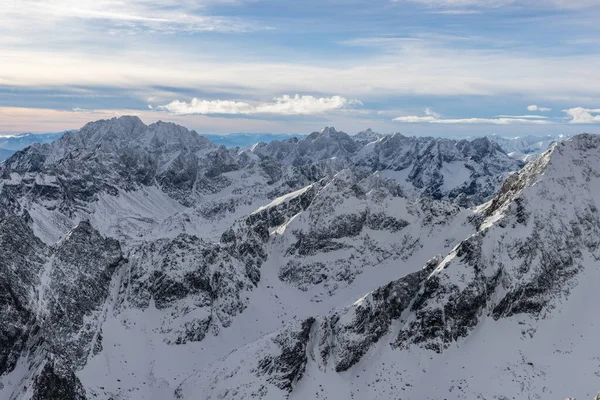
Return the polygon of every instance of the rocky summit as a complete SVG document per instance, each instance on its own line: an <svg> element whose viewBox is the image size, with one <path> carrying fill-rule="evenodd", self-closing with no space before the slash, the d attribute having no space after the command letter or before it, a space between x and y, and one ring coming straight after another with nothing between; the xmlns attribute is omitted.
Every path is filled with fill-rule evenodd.
<svg viewBox="0 0 600 400"><path fill-rule="evenodd" d="M102 400L381 399L592 399L600 387L600 352L595 304L600 277L600 137L583 134L556 143L526 163L508 155L492 137L463 140L382 135L368 129L352 136L329 127L304 137L256 144L249 148L224 148L181 126L162 122L146 125L137 116L92 122L49 143L36 144L18 151L0 166L0 400Z"/></svg>

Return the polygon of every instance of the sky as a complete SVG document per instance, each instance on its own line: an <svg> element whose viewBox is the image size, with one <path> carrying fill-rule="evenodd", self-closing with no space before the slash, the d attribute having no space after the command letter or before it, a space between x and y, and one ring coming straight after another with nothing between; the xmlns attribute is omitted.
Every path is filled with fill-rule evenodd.
<svg viewBox="0 0 600 400"><path fill-rule="evenodd" d="M441 136L600 133L600 0L88 0L0 0L0 135L24 132L52 132L79 128L87 122L122 115L139 115L147 124L159 120L176 122L201 133L308 133L329 125L352 134L370 127L382 133Z"/></svg>

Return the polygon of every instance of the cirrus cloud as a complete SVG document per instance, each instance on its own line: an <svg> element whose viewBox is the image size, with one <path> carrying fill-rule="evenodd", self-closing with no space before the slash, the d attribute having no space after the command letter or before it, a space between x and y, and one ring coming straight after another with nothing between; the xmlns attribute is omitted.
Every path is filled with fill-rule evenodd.
<svg viewBox="0 0 600 400"><path fill-rule="evenodd" d="M247 115L260 114L283 115L310 115L323 114L331 111L349 108L356 105L363 105L359 100L350 100L341 96L323 97L319 98L314 96L296 94L295 96L285 95L273 99L273 102L263 103L254 105L247 102L227 100L205 100L194 98L188 102L184 102L176 100L157 108L179 115L191 115L195 114L208 115Z"/></svg>
<svg viewBox="0 0 600 400"><path fill-rule="evenodd" d="M509 6L524 6L517 0L409 0L414 3L419 3L432 8L460 8L464 7L483 8L497 8ZM528 7L537 8L579 9L594 7L600 5L600 0L540 0L534 0L529 2L525 3ZM404 2L407 0L392 0L395 2Z"/></svg>
<svg viewBox="0 0 600 400"><path fill-rule="evenodd" d="M239 32L254 31L266 27L258 27L239 18L227 18L204 13L204 9L211 3L233 3L228 0L212 0L196 2L184 2L177 0L129 0L125 2L120 0L54 0L50 1L30 0L20 0L7 3L3 10L4 14L0 16L0 21L14 32L31 32L33 20L37 29L55 29L58 24L67 24L84 26L86 32L93 32L107 24L109 31L129 32L146 31L166 33L170 34L178 32ZM61 32L52 32L53 36Z"/></svg>
<svg viewBox="0 0 600 400"><path fill-rule="evenodd" d="M538 115L517 115L519 116L511 115L499 115L496 117L500 118L504 118L523 119L546 119L549 117Z"/></svg>

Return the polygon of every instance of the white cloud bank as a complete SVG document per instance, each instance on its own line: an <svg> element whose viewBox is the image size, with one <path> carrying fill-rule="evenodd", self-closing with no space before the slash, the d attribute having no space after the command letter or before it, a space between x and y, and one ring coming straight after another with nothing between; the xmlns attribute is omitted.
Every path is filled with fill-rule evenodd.
<svg viewBox="0 0 600 400"><path fill-rule="evenodd" d="M244 115L261 114L284 115L308 115L323 114L331 111L343 109L356 105L363 105L359 100L349 100L340 96L325 97L319 98L308 95L298 95L292 96L288 95L284 95L273 99L273 102L254 105L246 102L226 100L205 100L194 98L189 102L184 102L177 100L171 102L158 108L177 115L191 115L195 114L206 115Z"/></svg>
<svg viewBox="0 0 600 400"><path fill-rule="evenodd" d="M580 107L573 108L564 110L563 111L572 118L568 123L575 124L593 124L600 123L600 109L588 109Z"/></svg>
<svg viewBox="0 0 600 400"><path fill-rule="evenodd" d="M406 116L394 118L393 121L408 123L422 123L445 124L492 124L497 125L520 124L550 124L554 123L541 116L530 115L526 116L514 116L502 115L495 118L471 118L449 119L441 118L441 116L428 108L425 111L425 116Z"/></svg>
<svg viewBox="0 0 600 400"><path fill-rule="evenodd" d="M518 124L532 124L545 125L558 123L548 119L547 117L538 115L521 115L517 116L505 115L500 115L494 118L469 118L451 119L441 118L441 116L430 109L426 108L423 116L405 116L394 118L393 121L407 123L423 123L446 124L493 124L497 125ZM600 109L594 109L579 107L562 110L570 117L569 124L600 124ZM533 106L527 107L531 111L535 110L540 111L551 110L548 108Z"/></svg>
<svg viewBox="0 0 600 400"><path fill-rule="evenodd" d="M529 105L528 107L527 105L527 110L531 112L548 112L552 110L551 108L543 107L541 107L537 105Z"/></svg>

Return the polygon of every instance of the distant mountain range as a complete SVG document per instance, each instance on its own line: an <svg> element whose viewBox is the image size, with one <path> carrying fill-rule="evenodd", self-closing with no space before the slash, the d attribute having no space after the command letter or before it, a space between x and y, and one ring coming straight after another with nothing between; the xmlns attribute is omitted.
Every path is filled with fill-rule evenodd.
<svg viewBox="0 0 600 400"><path fill-rule="evenodd" d="M553 135L539 136L529 135L521 137L505 137L497 135L488 135L489 139L497 143L511 157L521 161L527 162L550 147L555 142L568 138L568 135ZM297 134L248 133L233 133L224 135L210 134L201 134L207 139L218 146L222 145L228 148L248 148L257 143L268 143L274 141L283 141L294 138L302 139L309 135ZM64 133L69 131L55 133L24 133L12 136L0 137L0 162L4 160L16 152L36 143L50 143L60 138ZM371 142L386 136L367 129L353 136L354 140L359 143L364 144Z"/></svg>
<svg viewBox="0 0 600 400"><path fill-rule="evenodd" d="M276 140L282 140L289 139L294 137L299 138L306 137L307 135L294 134L290 135L286 134L254 133L234 133L225 135L207 134L201 135L217 145L222 145L229 148L238 147L243 148L247 148L259 142L270 142ZM69 131L54 133L24 133L12 136L0 137L0 162L9 157L17 151L23 149L36 143L50 143L60 138L64 133Z"/></svg>
<svg viewBox="0 0 600 400"><path fill-rule="evenodd" d="M237 147L246 148L260 142L270 142L276 140L283 140L295 137L300 138L305 137L308 135L293 134L295 135L262 133L234 133L225 135L205 134L201 135L217 145L223 145L226 147Z"/></svg>
<svg viewBox="0 0 600 400"><path fill-rule="evenodd" d="M508 155L516 159L527 162L534 158L542 152L550 148L551 145L559 141L569 138L571 135L554 135L538 136L530 135L519 137L515 137L509 138L496 135L490 135L489 138L499 144Z"/></svg>
<svg viewBox="0 0 600 400"><path fill-rule="evenodd" d="M54 133L23 133L12 136L0 137L0 162L7 158L19 150L21 150L36 143L50 143L58 139L64 135L64 133L69 131Z"/></svg>
<svg viewBox="0 0 600 400"><path fill-rule="evenodd" d="M11 156L15 152L12 150L4 149L0 149L0 161L2 161L7 158Z"/></svg>

